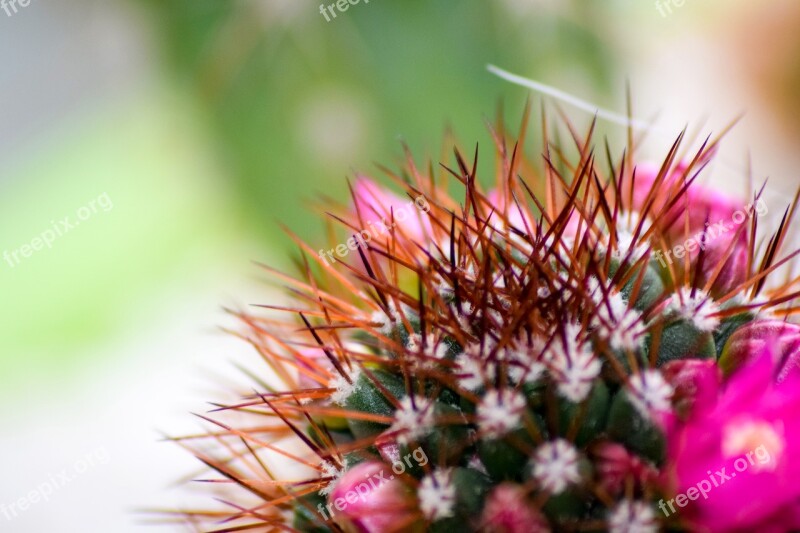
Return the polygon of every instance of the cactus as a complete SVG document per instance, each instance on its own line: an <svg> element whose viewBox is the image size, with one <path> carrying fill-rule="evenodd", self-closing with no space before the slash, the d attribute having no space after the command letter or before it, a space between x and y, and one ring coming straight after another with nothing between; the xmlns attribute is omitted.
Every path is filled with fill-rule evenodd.
<svg viewBox="0 0 800 533"><path fill-rule="evenodd" d="M339 238L321 250L303 243L299 277L279 276L289 284L295 301L266 316L240 312L247 338L283 384L277 389L260 382L255 393L214 413L209 448L185 441L227 487L219 508L184 513L199 530L232 531L579 531L643 532L690 527L680 514L662 514L657 503L671 492L670 426L680 425L697 403L714 401L696 394L694 377L713 369L718 353L745 362L747 347L736 332L761 312L777 317L792 290L789 284L769 290L764 283L774 264L786 224L758 258L754 257L755 225L713 236L715 264L706 261L707 234L682 253L675 251L715 216L736 210L735 200L708 193L693 181L712 156L717 143L708 143L686 162L674 161L681 138L660 167L635 166L632 146L618 164L600 165L591 151L592 137L575 140L578 156L571 161L547 144L541 170L522 156L520 145L500 125L492 130L497 161L496 189L482 189L473 163L456 150L454 165L423 170L409 157L401 174L389 173L405 189L402 197L361 176L352 188L353 203L334 215L342 228ZM730 338L735 347L726 351L716 344ZM731 268L716 267L736 256Z"/></svg>

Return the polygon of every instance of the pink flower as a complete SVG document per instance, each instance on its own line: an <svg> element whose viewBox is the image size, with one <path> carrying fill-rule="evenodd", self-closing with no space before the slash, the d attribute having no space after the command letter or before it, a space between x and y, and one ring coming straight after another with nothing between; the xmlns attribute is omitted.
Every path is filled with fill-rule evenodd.
<svg viewBox="0 0 800 533"><path fill-rule="evenodd" d="M416 505L416 498L410 487L393 473L390 465L375 461L369 461L357 465L349 469L337 483L329 497L329 509L335 522L347 531L363 533L388 533L404 531L414 531L419 528L420 514Z"/></svg>
<svg viewBox="0 0 800 533"><path fill-rule="evenodd" d="M774 380L773 352L768 348L761 351L754 361L735 373L729 381L716 389L717 401L698 404L686 423L675 422L668 427L668 476L674 498L660 502L660 509L668 516L674 512L693 531L736 531L748 529L761 532L782 532L800 527L800 417L795 416L800 408L800 375L791 373L782 384Z"/></svg>
<svg viewBox="0 0 800 533"><path fill-rule="evenodd" d="M527 500L525 490L520 486L506 482L494 488L487 498L482 514L480 530L492 533L546 533L550 531L546 518Z"/></svg>
<svg viewBox="0 0 800 533"><path fill-rule="evenodd" d="M774 364L778 365L778 372L776 379L781 383L791 374L797 375L800 364L800 325L776 320L757 320L742 326L734 332L724 348L720 362L720 366L727 375L731 373L752 359L755 354L760 354L766 347L771 346L771 352L775 358Z"/></svg>

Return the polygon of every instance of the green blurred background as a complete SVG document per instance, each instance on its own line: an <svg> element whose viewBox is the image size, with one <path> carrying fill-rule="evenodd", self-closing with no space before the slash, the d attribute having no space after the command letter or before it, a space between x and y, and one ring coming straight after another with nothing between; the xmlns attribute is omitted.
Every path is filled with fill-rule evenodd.
<svg viewBox="0 0 800 533"><path fill-rule="evenodd" d="M0 487L0 503L9 503L98 445L109 451L110 463L76 478L71 488L1 524L1 531L138 531L132 508L180 502L182 493L164 490L169 482L193 471L194 463L168 445L156 443L160 430L181 433L189 410L203 411L205 402L237 377L226 369L248 357L246 349L213 329L224 321L221 305L242 306L277 297L251 260L288 268L295 251L278 225L284 223L310 242L322 242L322 221L308 205L323 194L345 201L346 179L356 171L375 172L374 161L394 166L406 142L419 160L439 157L442 137L449 126L465 146L490 145L485 126L502 101L509 124L516 124L529 92L497 79L485 70L488 62L560 88L605 108L624 111L626 81L630 81L640 117L662 111L661 131L675 132L703 114L712 132L745 108L749 118L734 136L723 180L742 165L742 145L751 148L759 175L791 176L800 121L795 95L800 78L797 60L799 9L790 1L755 7L743 1L690 0L663 16L654 3L602 0L374 0L358 3L327 23L317 3L300 0L77 0L69 3L36 0L10 17L0 10L0 251L17 250L103 194L114 204L18 263L0 261L0 414L0 460L7 475ZM662 149L672 134L655 133L654 146ZM564 106L582 124L592 117Z"/></svg>
<svg viewBox="0 0 800 533"><path fill-rule="evenodd" d="M376 1L354 5L329 22L308 2L241 2L151 1L169 75L197 106L217 142L217 156L236 183L235 196L248 223L264 237L282 242L274 220L286 221L304 237L312 237L320 225L298 206L320 189L340 198L344 194L343 179L354 169L371 169L373 161L391 161L398 153L402 139L418 154L437 153L445 125L450 123L463 139L485 139L484 119L493 115L496 102L503 98L518 112L525 93L501 86L484 68L490 61L537 76L556 71L561 78L571 75L601 94L616 75L610 53L599 26L586 23L601 18L603 10L597 2L567 0L560 9L574 15L565 18L545 8L533 15L518 18L504 2L456 2L441 0Z"/></svg>
<svg viewBox="0 0 800 533"><path fill-rule="evenodd" d="M112 333L162 283L194 273L214 262L261 259L285 268L290 262L292 246L278 224L282 222L307 240L320 240L321 220L308 206L321 193L346 200L346 178L356 170L372 172L375 160L393 165L405 141L419 157L438 156L445 128L449 125L468 146L479 140L488 144L485 121L494 117L498 103L503 100L515 125L526 97L524 90L503 84L485 70L488 62L528 74L577 83L603 96L616 72L600 26L588 24L604 15L595 2L567 2L560 10L544 9L522 16L503 3L412 0L358 4L328 23L313 4L294 0L234 2L186 0L155 1L118 7L136 14L147 39L128 86L102 93L35 135L28 158L19 158L4 182L0 223L6 249L15 250L64 217L105 191L115 206L18 265L3 264L3 291L15 304L4 311L0 335L3 355L25 351L26 357L0 357L0 376L19 386L42 371L68 372L86 343ZM225 249L250 243L255 251L233 258ZM18 19L37 15L23 10Z"/></svg>

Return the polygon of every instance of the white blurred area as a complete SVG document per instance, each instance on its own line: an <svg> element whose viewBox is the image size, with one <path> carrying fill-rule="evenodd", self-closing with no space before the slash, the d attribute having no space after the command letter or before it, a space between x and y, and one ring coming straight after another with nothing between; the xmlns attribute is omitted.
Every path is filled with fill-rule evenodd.
<svg viewBox="0 0 800 533"><path fill-rule="evenodd" d="M208 413L212 401L230 400L229 391L246 389L250 382L234 365L260 369L250 347L218 329L231 321L221 307L239 308L276 299L251 260L270 261L268 248L212 231L221 217L208 214L231 211L224 187L209 187L207 161L201 160L197 169L184 163L195 157L182 142L170 142L170 136L190 123L178 115L166 115L170 125L151 132L169 155L164 185L157 192L177 197L153 202L157 207L140 213L140 199L115 194L114 224L127 232L117 238L137 241L115 259L118 265L141 264L141 269L162 270L141 279L116 281L145 289L128 308L109 310L109 316L124 317L105 341L88 343L79 357L64 350L62 370L30 368L36 377L0 388L0 532L19 533L67 532L114 533L179 530L178 526L152 527L153 515L144 511L190 505L194 497L183 482L201 473L200 463L175 444L162 441L162 434L176 436L199 432L202 424L190 413ZM151 95L159 69L142 13L123 2L35 0L11 18L0 11L0 197L36 210L56 186L47 179L94 193L97 183L86 185L74 168L49 170L33 197L10 198L30 161L64 158L52 145L59 142L67 144L87 130L83 117L102 125L109 108L132 106L134 111L116 115L127 119L143 101L159 104ZM2 281L24 278L47 262L65 256L71 261L90 229L80 231L55 247L12 271L3 264ZM66 282L91 287L91 272L104 257L103 242L96 242L70 273ZM117 138L104 149L136 139L141 125L123 121L106 126L105 137ZM173 228L187 223L191 230L204 235L165 261L151 258L182 245L187 231ZM216 204L206 205L202 194L176 196L188 179L208 189ZM43 293L29 295L69 314L75 304ZM154 154L130 153L114 162L125 170ZM117 187L123 175L110 167L99 183ZM102 458L78 474L75 465L99 454ZM17 237L0 228L3 246L15 245ZM157 215L164 226L148 236ZM57 273L67 265L52 264L46 272ZM26 358L25 349L2 357ZM175 220L192 212L197 220ZM65 470L71 479L65 485L60 474ZM5 307L16 305L3 294ZM89 151L74 158L95 156ZM147 143L130 145L136 151Z"/></svg>
<svg viewBox="0 0 800 533"><path fill-rule="evenodd" d="M233 399L226 391L241 390L250 381L235 369L234 363L254 369L262 368L247 345L216 329L227 320L220 307L223 302L232 305L241 296L265 291L232 279L230 271L218 270L193 277L191 285L178 284L152 302L153 314L132 320L128 332L109 345L101 347L79 377L68 384L60 380L43 380L29 395L28 403L2 413L1 448L4 480L0 483L0 503L11 504L55 477L57 487L60 473L67 468L73 480L49 494L49 501L35 503L9 521L0 511L0 530L18 533L67 532L131 532L184 530L175 525L160 527L147 526L156 517L148 511L173 509L199 501L207 505L208 492L191 489L180 483L201 476L200 463L174 443L162 441L162 435L178 436L200 433L202 422L189 413L207 414L213 407L209 402ZM79 476L72 471L76 462L101 450L107 461L98 461Z"/></svg>
<svg viewBox="0 0 800 533"><path fill-rule="evenodd" d="M683 128L702 133L699 139L718 134L736 119L742 117L722 142L719 159L712 168L711 181L723 187L730 193L744 195L747 190L748 157L751 163L753 181L758 187L769 177L769 202L786 202L800 181L800 153L796 150L800 120L795 102L790 106L776 96L789 89L789 75L800 70L798 26L800 22L800 4L793 0L779 0L764 2L686 0L682 7L674 7L671 14L662 17L653 2L647 1L638 6L642 23L622 23L616 35L617 46L627 57L636 110L639 115L648 118L658 114L656 138L661 150L671 142Z"/></svg>
<svg viewBox="0 0 800 533"><path fill-rule="evenodd" d="M248 380L234 369L234 362L255 364L250 347L214 329L226 320L220 305L242 306L267 300L269 293L249 276L250 259L266 259L246 246L231 248L238 252L221 259L186 278L178 277L148 303L149 312L133 317L122 334L87 357L80 378L68 382L44 379L19 394L1 396L0 421L0 504L10 504L97 448L107 451L108 462L93 467L50 496L50 501L36 503L9 522L0 513L0 532L37 533L53 531L126 533L148 530L137 510L196 501L187 490L170 486L199 472L197 461L174 445L159 441L161 430L177 435L200 428L189 412L202 412L235 382L246 386ZM656 158L685 125L696 126L700 117L709 119L702 132L716 133L742 112L746 115L727 138L711 179L733 193L745 193L746 162L749 153L756 185L769 175L772 186L768 199L777 214L798 182L800 121L778 102L785 97L772 90L783 82L777 60L800 61L790 49L796 27L786 22L800 20L796 0L774 0L767 4L722 0L689 0L666 18L648 0L634 7L611 1L604 23L631 81L637 117L646 119L661 113L645 152ZM33 154L39 135L66 117L116 97L153 76L149 36L138 12L117 2L38 0L10 19L0 12L0 195L11 174L2 172L26 154ZM282 1L280 11L290 22L301 2ZM624 113L624 80L620 80L618 96L608 107ZM597 99L590 88L559 87L590 101ZM521 0L507 0L520 13L528 11ZM333 110L322 118L334 123L344 120ZM558 9L556 2L533 2L538 8ZM485 114L490 114L495 102L486 102ZM442 101L442 123L449 116ZM359 130L362 118L350 116Z"/></svg>
<svg viewBox="0 0 800 533"><path fill-rule="evenodd" d="M75 0L68 3L51 0L34 0L11 17L0 11L0 85L2 92L0 106L0 187L9 165L30 154L31 148L37 146L37 139L60 122L78 113L89 112L100 104L124 96L152 76L152 69L148 64L152 53L139 12L120 2L103 2L95 0Z"/></svg>
<svg viewBox="0 0 800 533"><path fill-rule="evenodd" d="M800 82L800 4L794 0L776 0L756 3L743 0L647 0L633 4L620 0L609 0L605 10L586 2L551 2L547 0L503 0L512 12L522 15L541 10L555 10L564 14L582 12L598 15L590 21L579 22L603 37L619 60L619 69L628 79L611 80L611 100L594 90L588 77L573 72L569 64L553 71L552 78L538 80L606 110L626 115L626 82L630 85L634 118L654 122L640 155L660 159L684 127L696 141L717 135L738 119L737 125L725 136L717 162L710 169L711 181L725 186L731 194L745 194L749 158L755 183L760 185L768 176L771 184L770 195L777 201L800 182L800 153L795 148L800 140L800 106L796 97ZM574 116L580 117L583 111L576 111Z"/></svg>

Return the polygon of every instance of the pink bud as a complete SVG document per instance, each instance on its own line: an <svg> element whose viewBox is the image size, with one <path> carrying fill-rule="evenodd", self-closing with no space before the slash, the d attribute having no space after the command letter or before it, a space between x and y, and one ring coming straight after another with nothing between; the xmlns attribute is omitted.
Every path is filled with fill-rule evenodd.
<svg viewBox="0 0 800 533"><path fill-rule="evenodd" d="M757 320L742 326L734 332L725 346L719 364L725 374L729 375L737 369L752 360L766 348L771 346L774 359L774 363L780 366L776 379L781 382L800 367L800 325L776 320Z"/></svg>
<svg viewBox="0 0 800 533"><path fill-rule="evenodd" d="M643 484L648 481L657 479L658 471L654 466L641 460L638 456L631 454L623 445L610 442L605 442L593 448L593 454L596 458L595 463L602 487L613 496L621 494L628 478L639 484Z"/></svg>
<svg viewBox="0 0 800 533"><path fill-rule="evenodd" d="M298 389L313 389L327 386L326 371L336 377L337 373L332 364L322 349L316 348L300 348L296 359L300 367L298 375Z"/></svg>
<svg viewBox="0 0 800 533"><path fill-rule="evenodd" d="M632 192L629 187L623 192L627 200L627 194L631 194L630 209L641 213L644 209L660 169L656 166L650 163L642 163L636 167L635 174L635 179ZM655 204L650 208L650 212L658 212L656 208L663 207ZM627 186L631 187L630 180ZM667 177L665 184L669 179Z"/></svg>
<svg viewBox="0 0 800 533"><path fill-rule="evenodd" d="M709 242L705 247L705 253L698 283L703 288L715 273L720 264L724 263L724 265L716 276L709 292L713 297L721 298L744 283L748 276L748 260L749 254L746 234L742 233L730 252L729 251L733 234L729 237L719 237ZM699 251L695 251L693 263L699 255Z"/></svg>
<svg viewBox="0 0 800 533"><path fill-rule="evenodd" d="M713 224L723 222L729 227L733 225L733 214L744 205L742 201L726 195L714 189L709 188L695 182L688 190L685 208L688 212L690 232L703 231L706 223ZM683 235L683 218L676 223L675 228Z"/></svg>
<svg viewBox="0 0 800 533"><path fill-rule="evenodd" d="M503 215L507 216L508 224L512 227L520 231L525 231L534 232L537 226L536 221L528 214L523 205L518 205L512 198L507 206L502 194L497 189L488 192L486 196L491 205L495 210L495 214L492 218L495 227L501 226L500 222ZM587 222L582 220L581 214L576 210L572 210L565 224L561 237L573 238L578 234L579 227L586 231L587 226Z"/></svg>
<svg viewBox="0 0 800 533"><path fill-rule="evenodd" d="M495 189L488 192L486 196L489 202L496 212L491 219L496 227L503 215L507 216L509 225L519 230L523 231L527 228L532 232L536 226L535 222L529 218L523 209L521 213L520 207L512 198L507 206L503 196L503 194L499 191Z"/></svg>
<svg viewBox="0 0 800 533"><path fill-rule="evenodd" d="M357 465L347 471L337 483L329 497L327 507L336 523L347 531L362 533L374 533L414 531L420 527L421 519L414 492L408 485L394 474L390 465L375 461L369 461Z"/></svg>
<svg viewBox="0 0 800 533"><path fill-rule="evenodd" d="M543 533L551 531L546 519L527 499L525 490L520 486L509 483L504 483L494 488L487 498L482 514L480 530L493 533Z"/></svg>
<svg viewBox="0 0 800 533"><path fill-rule="evenodd" d="M679 188L676 184L684 173L686 168L685 164L680 164L668 172L657 189L653 188L660 172L660 167L650 163L644 163L636 166L635 179L631 196L631 209L641 213L647 208L647 216L652 218L656 216L663 216L665 221L670 221L681 216L685 208L684 204L686 200L677 202L666 215L664 211ZM652 196L652 202L648 205L648 200ZM624 194L630 190L626 188Z"/></svg>
<svg viewBox="0 0 800 533"><path fill-rule="evenodd" d="M384 241L388 240L393 223L396 231L410 239L422 242L430 233L430 225L425 218L430 207L427 201L418 203L411 199L398 196L365 177L358 177L355 182L353 189L354 195L354 218L357 222L359 215L363 223L361 228L370 235L364 236L364 240L375 239L379 241Z"/></svg>
<svg viewBox="0 0 800 533"><path fill-rule="evenodd" d="M667 381L674 388L673 403L678 413L685 415L690 414L696 405L701 404L710 405L714 403L721 378L721 374L715 360L703 359L691 359L672 360L661 367L661 371Z"/></svg>
<svg viewBox="0 0 800 533"><path fill-rule="evenodd" d="M298 375L297 376L297 391L325 388L329 387L332 380L340 375L323 350L319 348L299 348L296 357ZM338 430L347 428L347 422L342 416L320 415L313 418L324 423L329 429Z"/></svg>
<svg viewBox="0 0 800 533"><path fill-rule="evenodd" d="M398 462L402 462L402 459L400 447L396 440L397 432L390 429L378 436L375 441L375 445L382 459L388 464L393 464Z"/></svg>
<svg viewBox="0 0 800 533"><path fill-rule="evenodd" d="M699 183L695 180L674 204L667 214L663 212L683 187L683 177L688 166L685 161L676 165L662 181L648 212L649 217L663 216L663 220L668 223L674 221L667 232L677 241L683 241L686 236L684 226L687 215L689 223L689 237L705 230L706 220L711 224L724 221L730 224L734 213L742 207L742 202ZM661 168L651 164L642 164L637 167L636 176L631 205L632 209L640 212L644 210L648 197L651 193ZM692 179L694 171L691 171L686 179Z"/></svg>

